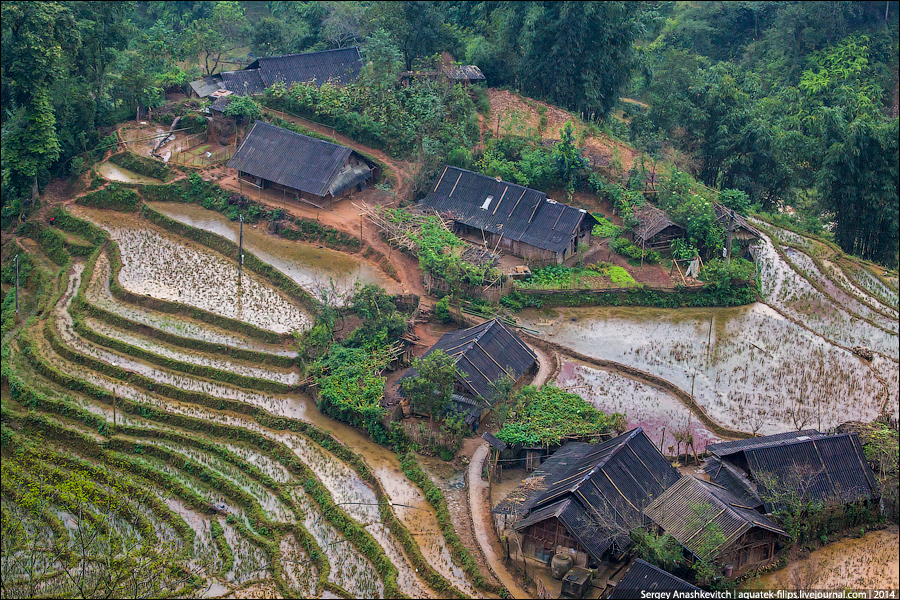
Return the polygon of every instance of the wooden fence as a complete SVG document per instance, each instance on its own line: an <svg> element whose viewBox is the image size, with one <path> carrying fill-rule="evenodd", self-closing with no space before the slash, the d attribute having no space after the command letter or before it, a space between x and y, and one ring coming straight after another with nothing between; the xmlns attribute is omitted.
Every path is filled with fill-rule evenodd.
<svg viewBox="0 0 900 600"><path fill-rule="evenodd" d="M501 281L495 285L489 286L475 286L464 284L459 285L459 292L468 297L480 299L488 302L497 303L507 290L505 290ZM434 292L438 292L441 294L448 294L454 291L450 283L444 279L436 277L426 271L424 274L424 284L427 292L431 295L435 295Z"/></svg>

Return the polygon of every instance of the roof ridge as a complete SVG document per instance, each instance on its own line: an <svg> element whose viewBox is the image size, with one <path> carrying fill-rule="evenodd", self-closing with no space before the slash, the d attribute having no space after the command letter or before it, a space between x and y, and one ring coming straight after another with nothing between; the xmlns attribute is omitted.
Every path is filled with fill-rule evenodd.
<svg viewBox="0 0 900 600"><path fill-rule="evenodd" d="M588 479L595 473L603 469L612 457L616 455L624 447L635 437L638 432L642 433L642 427L637 427L623 440L618 444L592 468L575 484L569 490L574 492L577 489Z"/></svg>
<svg viewBox="0 0 900 600"><path fill-rule="evenodd" d="M499 180L495 177L494 177L466 169L450 165L444 165L450 169L453 169L495 182L503 183L520 189L530 190L540 194L547 195L546 193L539 190L511 182L501 179Z"/></svg>
<svg viewBox="0 0 900 600"><path fill-rule="evenodd" d="M353 47L329 49L309 52L302 52L269 56L265 56L257 57L257 60L269 60L273 59L291 57L305 55L310 55L351 50L356 49L359 56L359 46L351 46Z"/></svg>

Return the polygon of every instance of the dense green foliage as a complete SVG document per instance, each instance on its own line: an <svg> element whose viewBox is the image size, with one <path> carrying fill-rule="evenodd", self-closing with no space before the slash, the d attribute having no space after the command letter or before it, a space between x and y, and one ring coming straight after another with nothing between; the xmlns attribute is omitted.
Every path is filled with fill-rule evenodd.
<svg viewBox="0 0 900 600"><path fill-rule="evenodd" d="M597 437L601 434L616 430L624 430L624 416L617 413L607 415L593 407L578 395L553 386L546 385L539 389L529 385L523 388L516 394L516 415L497 433L497 437L509 445L554 445L562 443L565 439Z"/></svg>
<svg viewBox="0 0 900 600"><path fill-rule="evenodd" d="M836 239L844 250L888 264L896 264L898 243L896 70L898 62L898 21L887 3L805 2L710 2L702 3L661 3L657 9L666 19L644 40L650 76L634 83L632 93L650 105L646 112L635 114L631 124L631 138L648 153L669 147L683 153L678 167L692 170L709 186L744 190L750 202L770 211L787 203L804 212L801 221L835 221Z"/></svg>
<svg viewBox="0 0 900 600"><path fill-rule="evenodd" d="M465 378L467 374L458 372L455 359L441 350L437 350L423 358L413 358L412 367L415 371L415 375L405 379L401 382L401 389L410 400L411 405L416 412L427 415L432 419L442 413L448 407L457 377Z"/></svg>
<svg viewBox="0 0 900 600"><path fill-rule="evenodd" d="M104 188L79 197L76 201L79 204L95 208L101 208L126 212L130 212L136 210L140 203L140 199L138 195L134 190L124 186L116 181L108 185Z"/></svg>

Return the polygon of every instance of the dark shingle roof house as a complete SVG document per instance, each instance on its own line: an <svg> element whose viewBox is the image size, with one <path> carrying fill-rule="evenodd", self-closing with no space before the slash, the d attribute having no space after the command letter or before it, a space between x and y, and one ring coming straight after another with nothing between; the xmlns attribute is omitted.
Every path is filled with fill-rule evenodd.
<svg viewBox="0 0 900 600"><path fill-rule="evenodd" d="M694 586L679 578L638 558L632 565L613 590L606 598L613 600L628 600L641 597L640 591L650 591L663 593L684 592L689 593L702 591L698 587Z"/></svg>
<svg viewBox="0 0 900 600"><path fill-rule="evenodd" d="M545 471L543 490L526 499L524 503L530 505L526 516L512 526L514 530L536 539L538 549L547 541L541 537L545 528L540 524L552 518L559 522L587 554L599 562L607 552L621 553L632 543L627 531L645 521L643 510L681 477L642 431L638 428L600 444L581 444Z"/></svg>
<svg viewBox="0 0 900 600"><path fill-rule="evenodd" d="M263 92L278 81L288 88L295 83L304 83L319 86L327 82L337 85L345 85L355 80L358 76L362 67L362 60L357 47L293 54L259 58L242 70L221 74L226 89L240 95L255 95Z"/></svg>
<svg viewBox="0 0 900 600"><path fill-rule="evenodd" d="M261 183L261 187L282 187L300 195L304 193L315 198L336 197L369 179L372 175L372 171L362 158L347 147L302 135L257 120L226 166L239 170L240 174L257 178Z"/></svg>
<svg viewBox="0 0 900 600"><path fill-rule="evenodd" d="M589 243L591 227L598 222L590 213L547 198L546 193L455 167L445 166L431 192L421 202L421 206L451 216L456 224L456 232L471 235L490 235L489 243L526 258L549 259L559 257L560 261L574 254L576 243Z"/></svg>
<svg viewBox="0 0 900 600"><path fill-rule="evenodd" d="M856 434L824 435L814 430L808 430L711 445L706 447L720 463L728 468L729 474L723 477L718 464L708 464L706 470L714 481L728 488L731 493L739 497L743 495L764 506L767 513L775 512L783 506L778 497L788 492L792 495L800 493L808 500L819 502L836 502L847 503L880 498L880 490Z"/></svg>

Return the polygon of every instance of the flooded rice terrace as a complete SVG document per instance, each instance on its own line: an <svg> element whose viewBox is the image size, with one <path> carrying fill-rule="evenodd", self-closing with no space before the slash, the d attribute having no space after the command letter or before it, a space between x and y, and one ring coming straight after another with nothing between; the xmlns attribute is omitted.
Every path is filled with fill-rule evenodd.
<svg viewBox="0 0 900 600"><path fill-rule="evenodd" d="M107 161L96 166L97 172L104 178L110 181L141 184L161 184L162 180L138 174Z"/></svg>
<svg viewBox="0 0 900 600"><path fill-rule="evenodd" d="M245 270L239 286L237 264L215 252L186 240L179 239L132 215L77 207L74 213L93 222L107 230L118 245L122 261L119 282L128 291L160 299L191 305L224 317L244 321L260 328L280 333L288 333L306 328L309 324L309 317L299 305L282 292L261 281L257 276Z"/></svg>
<svg viewBox="0 0 900 600"><path fill-rule="evenodd" d="M338 292L350 291L358 280L362 284L374 283L381 286L391 293L401 292L401 286L378 268L364 259L308 243L291 241L271 235L256 226L244 223L243 236L244 247L261 259L284 273L306 290L316 294L322 287L329 287L332 280ZM193 204L150 202L149 206L170 218L193 227L211 232L238 244L240 225L221 214Z"/></svg>

